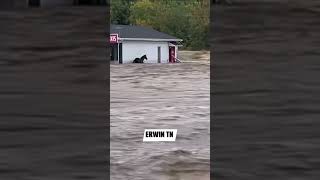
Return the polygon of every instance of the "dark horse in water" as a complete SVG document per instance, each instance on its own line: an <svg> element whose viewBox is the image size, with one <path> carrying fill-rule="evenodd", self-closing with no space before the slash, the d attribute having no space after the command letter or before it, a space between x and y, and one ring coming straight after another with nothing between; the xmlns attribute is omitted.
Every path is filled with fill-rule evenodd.
<svg viewBox="0 0 320 180"><path fill-rule="evenodd" d="M144 55L140 58L134 58L136 59L132 62L135 63L144 63L144 60L147 60L147 56L145 55Z"/></svg>

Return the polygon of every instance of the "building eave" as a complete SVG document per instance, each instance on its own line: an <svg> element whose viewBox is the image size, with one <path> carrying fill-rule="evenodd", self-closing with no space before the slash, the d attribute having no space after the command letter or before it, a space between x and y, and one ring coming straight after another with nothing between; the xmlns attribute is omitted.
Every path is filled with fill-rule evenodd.
<svg viewBox="0 0 320 180"><path fill-rule="evenodd" d="M146 41L161 42L169 42L173 41L176 42L180 42L184 40L180 39L163 39L147 38L119 38L119 40L124 41Z"/></svg>

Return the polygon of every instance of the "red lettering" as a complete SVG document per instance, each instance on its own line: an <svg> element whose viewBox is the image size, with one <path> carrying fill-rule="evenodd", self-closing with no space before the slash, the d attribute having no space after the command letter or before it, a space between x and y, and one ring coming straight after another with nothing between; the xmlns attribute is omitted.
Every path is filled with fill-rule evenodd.
<svg viewBox="0 0 320 180"><path fill-rule="evenodd" d="M110 34L110 43L118 43L118 36L116 34L112 34L111 36Z"/></svg>

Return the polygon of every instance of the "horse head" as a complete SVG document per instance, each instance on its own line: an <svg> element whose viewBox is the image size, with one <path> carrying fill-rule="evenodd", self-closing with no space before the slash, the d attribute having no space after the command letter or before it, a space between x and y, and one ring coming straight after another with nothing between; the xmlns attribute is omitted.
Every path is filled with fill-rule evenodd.
<svg viewBox="0 0 320 180"><path fill-rule="evenodd" d="M144 55L139 59L144 60L148 60L146 55Z"/></svg>

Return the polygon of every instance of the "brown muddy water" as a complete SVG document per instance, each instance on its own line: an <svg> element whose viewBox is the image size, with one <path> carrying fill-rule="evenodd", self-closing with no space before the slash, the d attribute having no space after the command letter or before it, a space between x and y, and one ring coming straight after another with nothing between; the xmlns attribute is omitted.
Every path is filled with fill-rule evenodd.
<svg viewBox="0 0 320 180"><path fill-rule="evenodd" d="M111 148L110 152L111 158L111 180L189 180L193 179L204 180L209 180L210 156L210 90L209 82L210 78L209 61L203 62L172 64L129 64L111 65L110 69L111 71L110 79L111 83L110 93L111 107ZM178 129L176 142L142 142L144 129L158 129Z"/></svg>
<svg viewBox="0 0 320 180"><path fill-rule="evenodd" d="M0 126L0 180L62 180L91 179L105 180L109 179L107 154L108 150L108 104L106 100L108 96L108 72L109 68L106 58L106 39L105 33L107 12L105 7L77 7L73 8L65 8L35 9L0 11Z"/></svg>
<svg viewBox="0 0 320 180"><path fill-rule="evenodd" d="M212 6L211 36L210 42L213 46L213 75L211 81L212 99L213 135L211 141L212 153L213 178L219 180L270 180L299 179L318 180L320 175L319 167L320 163L320 98L319 94L320 86L320 10L320 2L312 0L308 1L262 0L233 0L234 4L230 5L218 5Z"/></svg>

